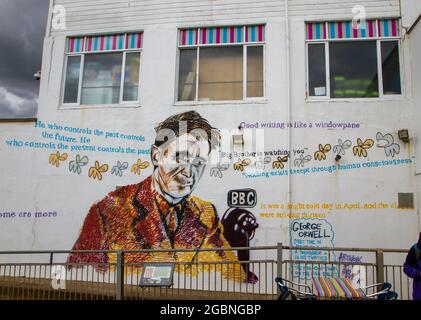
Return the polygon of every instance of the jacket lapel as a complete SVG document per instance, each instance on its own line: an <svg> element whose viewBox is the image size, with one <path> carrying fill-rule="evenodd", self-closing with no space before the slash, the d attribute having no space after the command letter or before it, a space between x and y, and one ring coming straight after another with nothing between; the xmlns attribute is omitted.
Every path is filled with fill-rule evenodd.
<svg viewBox="0 0 421 320"><path fill-rule="evenodd" d="M155 202L156 191L152 190L152 178L150 177L141 184L139 190L133 201L133 206L137 209L138 215L133 222L133 229L140 246L144 249L164 249L171 248L171 244L167 235L161 219L160 214Z"/></svg>
<svg viewBox="0 0 421 320"><path fill-rule="evenodd" d="M175 235L174 240L174 247L179 249L183 248L187 249L196 248L200 248L203 242L206 235L206 227L202 223L200 219L201 212L192 199L189 196L186 200L186 204L182 219Z"/></svg>
<svg viewBox="0 0 421 320"><path fill-rule="evenodd" d="M180 222L176 231L172 245L168 236L155 200L157 193L152 187L152 177L150 177L140 184L138 191L134 198L132 205L136 208L137 216L133 222L133 230L140 247L146 249L169 249L173 248L178 249L200 248L206 236L207 230L200 219L201 214L200 209L190 197L187 198L185 208Z"/></svg>

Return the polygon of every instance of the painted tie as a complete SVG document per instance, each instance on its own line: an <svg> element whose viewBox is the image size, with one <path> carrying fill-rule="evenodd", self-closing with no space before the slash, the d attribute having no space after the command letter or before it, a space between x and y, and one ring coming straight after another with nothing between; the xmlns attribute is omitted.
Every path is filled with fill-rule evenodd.
<svg viewBox="0 0 421 320"><path fill-rule="evenodd" d="M177 223L176 216L177 212L174 206L169 209L167 220L168 234L171 241L173 241L174 235L177 227Z"/></svg>

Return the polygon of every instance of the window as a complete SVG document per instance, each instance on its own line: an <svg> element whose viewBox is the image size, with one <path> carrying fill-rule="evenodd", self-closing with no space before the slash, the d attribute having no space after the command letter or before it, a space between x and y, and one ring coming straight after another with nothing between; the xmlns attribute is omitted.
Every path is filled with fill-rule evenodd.
<svg viewBox="0 0 421 320"><path fill-rule="evenodd" d="M262 24L257 26L215 27L207 28L185 29L179 31L179 60L178 91L177 100L181 102L246 100L264 97L264 58L265 28Z"/></svg>
<svg viewBox="0 0 421 320"><path fill-rule="evenodd" d="M376 42L370 41L356 41L354 42L335 42L330 44L330 50L329 54L331 97L334 98L360 97L379 97L378 83L377 60Z"/></svg>
<svg viewBox="0 0 421 320"><path fill-rule="evenodd" d="M140 69L143 33L128 33L126 34L100 35L68 38L67 42L66 59L66 70L63 99L63 104L76 105L98 105L119 104L139 102Z"/></svg>
<svg viewBox="0 0 421 320"><path fill-rule="evenodd" d="M387 19L385 20L368 20L355 27L351 21L337 22L315 22L306 24L307 60L307 86L308 90L307 95L311 97L340 98L374 98L401 94L400 58L399 56L400 36L399 19Z"/></svg>

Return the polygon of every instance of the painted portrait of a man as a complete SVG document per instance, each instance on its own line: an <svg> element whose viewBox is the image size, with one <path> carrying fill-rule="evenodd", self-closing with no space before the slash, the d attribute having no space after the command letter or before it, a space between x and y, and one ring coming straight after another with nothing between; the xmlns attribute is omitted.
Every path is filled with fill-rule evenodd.
<svg viewBox="0 0 421 320"><path fill-rule="evenodd" d="M156 138L151 150L151 159L154 169L150 176L138 184L125 186L114 191L91 207L75 244L72 250L128 250L151 249L192 249L201 248L214 249L231 247L223 235L223 227L213 204L193 195L194 191L202 177L211 151L219 145L220 133L196 112L192 111L172 116L161 123L155 128ZM198 253L192 252L126 253L125 261L134 263L147 261L184 262L200 261L204 262L239 262L235 251L208 251ZM112 263L116 255L97 253L93 254L73 253L68 258L68 263ZM236 263L235 268L236 280L245 280L246 276L240 265Z"/></svg>

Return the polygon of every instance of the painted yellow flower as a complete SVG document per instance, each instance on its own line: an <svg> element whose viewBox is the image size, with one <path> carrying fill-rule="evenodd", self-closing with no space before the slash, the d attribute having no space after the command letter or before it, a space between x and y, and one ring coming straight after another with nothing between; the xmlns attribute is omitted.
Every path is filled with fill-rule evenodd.
<svg viewBox="0 0 421 320"><path fill-rule="evenodd" d="M360 157L367 157L368 153L367 152L368 149L372 148L374 144L374 140L370 139L368 139L363 143L361 139L359 137L357 140L357 146L354 146L353 151L354 155Z"/></svg>
<svg viewBox="0 0 421 320"><path fill-rule="evenodd" d="M142 171L143 170L149 167L149 162L146 161L144 162L143 163L141 159L138 159L136 163L132 165L131 172L135 174L140 175Z"/></svg>
<svg viewBox="0 0 421 320"><path fill-rule="evenodd" d="M277 160L273 162L273 166L272 164L273 169L283 169L284 167L284 163L288 161L288 156L284 156L284 157L279 156L278 158L277 156Z"/></svg>
<svg viewBox="0 0 421 320"><path fill-rule="evenodd" d="M102 174L108 171L108 164L100 165L100 164L97 160L95 163L95 166L90 168L89 171L89 177L93 178L94 179L98 179L100 182L103 178Z"/></svg>
<svg viewBox="0 0 421 320"><path fill-rule="evenodd" d="M245 159L243 160L239 160L238 162L234 163L234 169L235 171L239 171L243 172L245 168L246 167L250 165L251 161L250 159Z"/></svg>
<svg viewBox="0 0 421 320"><path fill-rule="evenodd" d="M326 154L331 150L331 146L330 144L326 144L324 147L322 144L319 144L319 150L315 152L314 156L315 160L320 160L318 161L326 160Z"/></svg>
<svg viewBox="0 0 421 320"><path fill-rule="evenodd" d="M52 154L50 155L49 159L49 163L52 165L57 167L57 169L60 165L61 160L62 161L66 161L68 157L68 155L69 154L65 153L61 155L59 151L56 152L58 153Z"/></svg>

